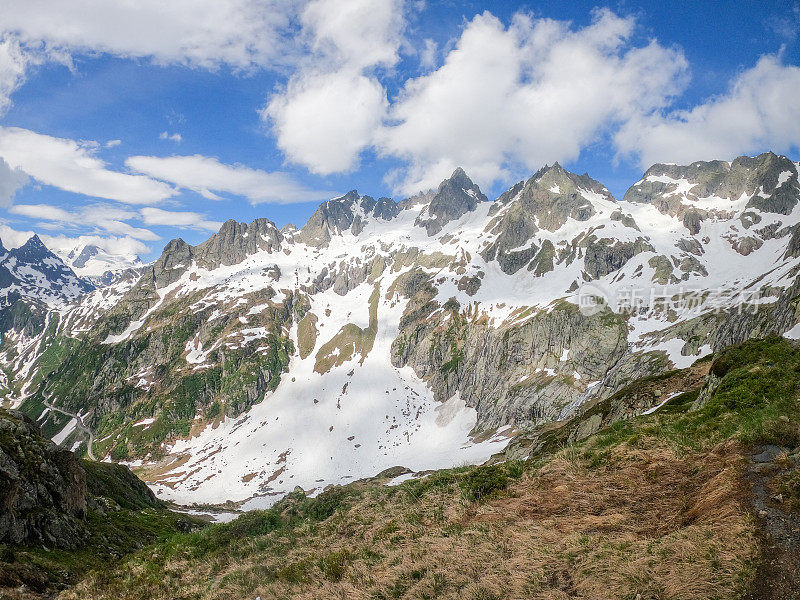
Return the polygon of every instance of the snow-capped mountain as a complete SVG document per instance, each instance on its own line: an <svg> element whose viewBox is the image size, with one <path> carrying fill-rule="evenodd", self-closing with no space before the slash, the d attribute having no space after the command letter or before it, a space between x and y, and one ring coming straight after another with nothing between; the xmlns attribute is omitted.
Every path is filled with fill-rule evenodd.
<svg viewBox="0 0 800 600"><path fill-rule="evenodd" d="M73 304L94 288L90 282L79 277L56 255L45 246L38 236L34 235L24 245L7 251L0 241L0 366L0 396L10 403L18 403L31 388L32 384L42 376L36 366L48 346L53 333L52 324L58 321L61 313L68 312Z"/></svg>
<svg viewBox="0 0 800 600"><path fill-rule="evenodd" d="M50 339L77 340L29 391L23 404L67 444L79 444L81 433L62 414L44 409L46 401L82 418L95 432L94 454L143 465L160 495L183 502L242 501L247 507L262 506L298 485L311 491L401 465L416 471L484 460L502 448L518 429L569 416L587 399L610 395L634 378L686 366L717 348L759 334L797 332L800 253L798 164L770 153L753 158L697 163L688 166L654 165L618 202L601 183L553 164L490 202L460 168L436 189L399 202L352 193L322 204L304 227L279 229L265 218L247 224L230 221L198 247L173 239L158 260L125 279L81 297L60 318Z"/></svg>
<svg viewBox="0 0 800 600"><path fill-rule="evenodd" d="M8 251L0 243L0 304L5 307L21 297L38 300L52 308L65 306L87 292L93 289L91 283L79 277L57 256L44 245L38 236L34 235L23 245Z"/></svg>
<svg viewBox="0 0 800 600"><path fill-rule="evenodd" d="M74 247L61 250L59 254L78 276L88 279L101 286L110 285L125 272L130 269L140 269L143 265L141 260L136 254L114 254L94 244L80 243Z"/></svg>

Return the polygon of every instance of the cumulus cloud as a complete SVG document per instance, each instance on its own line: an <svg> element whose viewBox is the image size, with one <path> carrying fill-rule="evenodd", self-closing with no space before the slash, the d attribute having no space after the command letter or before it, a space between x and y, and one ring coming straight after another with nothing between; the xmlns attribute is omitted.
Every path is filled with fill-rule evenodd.
<svg viewBox="0 0 800 600"><path fill-rule="evenodd" d="M739 74L732 83L727 93L712 98L690 109L633 118L616 134L615 141L621 154L637 156L643 168L658 162L690 163L697 160L713 158L729 159L741 154L756 153L768 148L778 152L788 153L800 143L800 68L783 64L779 56L764 56L751 68Z"/></svg>
<svg viewBox="0 0 800 600"><path fill-rule="evenodd" d="M405 158L409 168L395 175L398 190L408 193L434 186L460 165L484 185L510 176L509 170L520 167L530 172L547 162L572 160L610 128L665 105L686 86L688 65L680 50L663 46L654 40L643 46L631 45L635 24L632 18L622 18L607 10L599 10L590 25L575 30L568 23L517 14L508 28L489 12L476 16L467 26L439 69L406 83L400 96L390 110L391 123L382 129L378 145L384 154Z"/></svg>
<svg viewBox="0 0 800 600"><path fill-rule="evenodd" d="M312 172L326 174L351 170L357 166L360 152L373 142L374 134L381 124L388 106L385 90L375 74L375 68L390 68L398 61L405 21L403 0L313 0L302 13L302 36L306 39L308 54L298 70L289 80L284 90L274 95L262 112L262 118L272 121L278 144L289 160L307 166Z"/></svg>
<svg viewBox="0 0 800 600"><path fill-rule="evenodd" d="M405 25L403 0L312 0L305 8L301 17L304 30L310 37L310 44L315 52L315 63L320 58L335 64L344 64L352 68L369 68L376 65L394 65L399 59L398 50L402 40L402 31Z"/></svg>
<svg viewBox="0 0 800 600"><path fill-rule="evenodd" d="M157 179L170 182L178 186L198 192L206 198L214 200L221 200L217 193L228 193L243 196L253 204L262 203L286 204L324 199L330 197L330 193L307 188L284 172L268 172L236 164L232 165L224 164L217 159L198 155L159 157L149 156L134 156L127 159L126 164L130 169Z"/></svg>
<svg viewBox="0 0 800 600"><path fill-rule="evenodd" d="M146 207L140 210L143 222L148 225L159 225L183 228L199 229L211 231L217 231L222 226L221 222L208 220L205 216L195 212L179 211L168 211L153 207Z"/></svg>
<svg viewBox="0 0 800 600"><path fill-rule="evenodd" d="M10 213L38 220L40 228L75 228L92 227L113 234L117 234L139 240L154 241L161 239L158 235L147 229L131 226L126 220L139 217L139 213L106 205L88 205L72 211L48 204L19 204L9 207Z"/></svg>
<svg viewBox="0 0 800 600"><path fill-rule="evenodd" d="M359 154L363 148L372 143L374 134L380 125L388 105L384 89L377 79L347 70L332 73L308 74L291 79L285 93L274 97L265 110L265 114L274 120L274 128L279 146L290 161L305 165L310 171L320 174L349 171L357 166Z"/></svg>
<svg viewBox="0 0 800 600"><path fill-rule="evenodd" d="M0 38L0 114L4 114L11 104L11 95L25 80L26 69L33 59L30 55L22 50L18 41L10 36L6 35Z"/></svg>
<svg viewBox="0 0 800 600"><path fill-rule="evenodd" d="M14 229L5 223L0 223L0 243L7 249L13 249L21 246L34 235L34 231L20 231Z"/></svg>
<svg viewBox="0 0 800 600"><path fill-rule="evenodd" d="M173 196L177 192L166 184L141 175L132 175L111 170L96 154L98 144L94 142L78 142L74 140L53 137L14 127L0 129L0 155L10 168L20 170L41 183L79 194L134 204L151 204Z"/></svg>
<svg viewBox="0 0 800 600"><path fill-rule="evenodd" d="M33 46L43 44L48 48L69 52L96 52L131 58L149 58L159 64L179 64L212 68L225 65L244 69L274 63L286 53L284 38L297 4L289 0L205 0L138 0L134 2L110 2L106 0L74 0L67 2L56 0L0 0L3 28L14 33L21 42Z"/></svg>
<svg viewBox="0 0 800 600"><path fill-rule="evenodd" d="M424 69L432 69L436 66L436 62L438 49L438 45L434 39L424 39L424 45L419 54L419 58L420 66Z"/></svg>

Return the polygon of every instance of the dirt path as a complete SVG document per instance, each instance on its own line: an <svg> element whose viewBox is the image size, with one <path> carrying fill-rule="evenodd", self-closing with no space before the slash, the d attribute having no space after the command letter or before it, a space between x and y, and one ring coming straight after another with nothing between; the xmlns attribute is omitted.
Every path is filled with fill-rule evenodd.
<svg viewBox="0 0 800 600"><path fill-rule="evenodd" d="M752 487L751 503L758 526L761 539L762 555L756 576L755 586L748 600L800 600L800 517L784 510L781 503L773 499L768 484L785 470L773 460L780 453L780 449L774 446L759 446L750 456L750 463L747 470L747 478Z"/></svg>
<svg viewBox="0 0 800 600"><path fill-rule="evenodd" d="M53 411L70 417L76 419L77 423L77 428L85 434L88 438L87 445L87 455L92 460L97 460L93 453L92 447L94 440L94 435L90 428L84 424L83 419L76 414L68 412L64 410L54 406L45 400L42 400L43 404L48 408Z"/></svg>

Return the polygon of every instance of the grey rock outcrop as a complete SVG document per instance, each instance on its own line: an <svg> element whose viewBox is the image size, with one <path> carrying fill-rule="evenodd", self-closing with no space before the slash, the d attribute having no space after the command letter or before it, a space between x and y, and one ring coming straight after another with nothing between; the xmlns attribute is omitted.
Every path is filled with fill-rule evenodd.
<svg viewBox="0 0 800 600"><path fill-rule="evenodd" d="M480 202L488 201L478 186L472 182L463 169L458 167L450 177L442 182L433 196L427 208L417 219L415 224L424 227L429 237L439 233L446 224L461 217L465 214L474 210Z"/></svg>
<svg viewBox="0 0 800 600"><path fill-rule="evenodd" d="M61 548L75 548L85 539L86 533L82 519L86 516L87 504L86 477L78 459L70 452L43 438L35 424L21 413L0 409L0 506L4 507L0 514L0 542L18 544L40 543Z"/></svg>
<svg viewBox="0 0 800 600"><path fill-rule="evenodd" d="M653 246L640 238L633 242L616 242L612 240L603 240L593 241L586 246L585 259L585 271L592 279L596 279L620 269L634 256L645 251L654 251Z"/></svg>
<svg viewBox="0 0 800 600"><path fill-rule="evenodd" d="M574 305L563 303L548 311L538 311L495 329L489 327L485 320L472 321L454 310L437 310L432 283L421 274L408 280L402 293L412 295L401 324L401 333L392 346L392 361L397 367L410 365L418 376L428 382L438 400L445 401L456 393L478 412L478 430L510 424L526 425L556 419L567 402L587 392L587 383L600 380L627 351L627 330L624 320L609 311L590 316L583 316ZM434 312L439 318L430 318Z"/></svg>
<svg viewBox="0 0 800 600"><path fill-rule="evenodd" d="M723 161L698 161L687 166L656 164L646 171L643 178L626 192L624 199L631 202L647 202L655 204L661 212L681 216L688 208L681 203L679 193L680 182L684 181L691 187L685 192L687 199L694 200L713 196L736 201L743 193L751 197L746 206L767 212L788 215L796 204L800 187L796 165L786 157L769 152L754 157L740 156L730 163ZM697 214L684 223L690 230L694 229L699 218Z"/></svg>
<svg viewBox="0 0 800 600"><path fill-rule="evenodd" d="M333 235L339 235L348 230L355 235L359 234L369 219L391 220L399 213L400 208L393 200L383 197L377 200L369 196L360 196L356 190L352 190L344 196L322 203L308 221L295 236L296 240L311 246L322 247L327 245Z"/></svg>
<svg viewBox="0 0 800 600"><path fill-rule="evenodd" d="M545 167L525 182L520 182L499 197L490 210L490 215L494 215L486 227L486 232L495 237L492 243L481 251L481 255L486 261L497 260L504 273L512 274L530 263L544 247L537 239L536 235L541 229L554 233L571 218L579 222L587 220L598 211L590 198L595 196L610 202L617 202L604 186L586 175L577 175L566 171L556 162L552 167ZM559 256L558 261L565 260L570 262L575 258L580 239L571 240L570 248ZM628 226L637 227L632 219L621 214L616 218ZM542 261L538 257L536 265L530 269L535 270Z"/></svg>
<svg viewBox="0 0 800 600"><path fill-rule="evenodd" d="M200 266L210 269L214 269L222 265L231 265L239 263L249 256L259 251L274 252L280 250L283 236L272 221L260 217L248 224L230 220L226 221L222 226L219 231L206 241L193 248L192 254Z"/></svg>

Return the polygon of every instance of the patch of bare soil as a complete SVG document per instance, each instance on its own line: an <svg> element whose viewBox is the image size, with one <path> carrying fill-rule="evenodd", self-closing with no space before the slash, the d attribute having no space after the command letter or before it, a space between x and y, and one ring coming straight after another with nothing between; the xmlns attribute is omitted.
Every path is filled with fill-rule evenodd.
<svg viewBox="0 0 800 600"><path fill-rule="evenodd" d="M788 465L780 460L783 454L782 450L775 446L759 446L750 454L746 477L752 489L750 500L758 528L761 553L753 588L747 600L800 600L800 516L790 510L782 503L780 495L774 494L773 482L788 470Z"/></svg>

